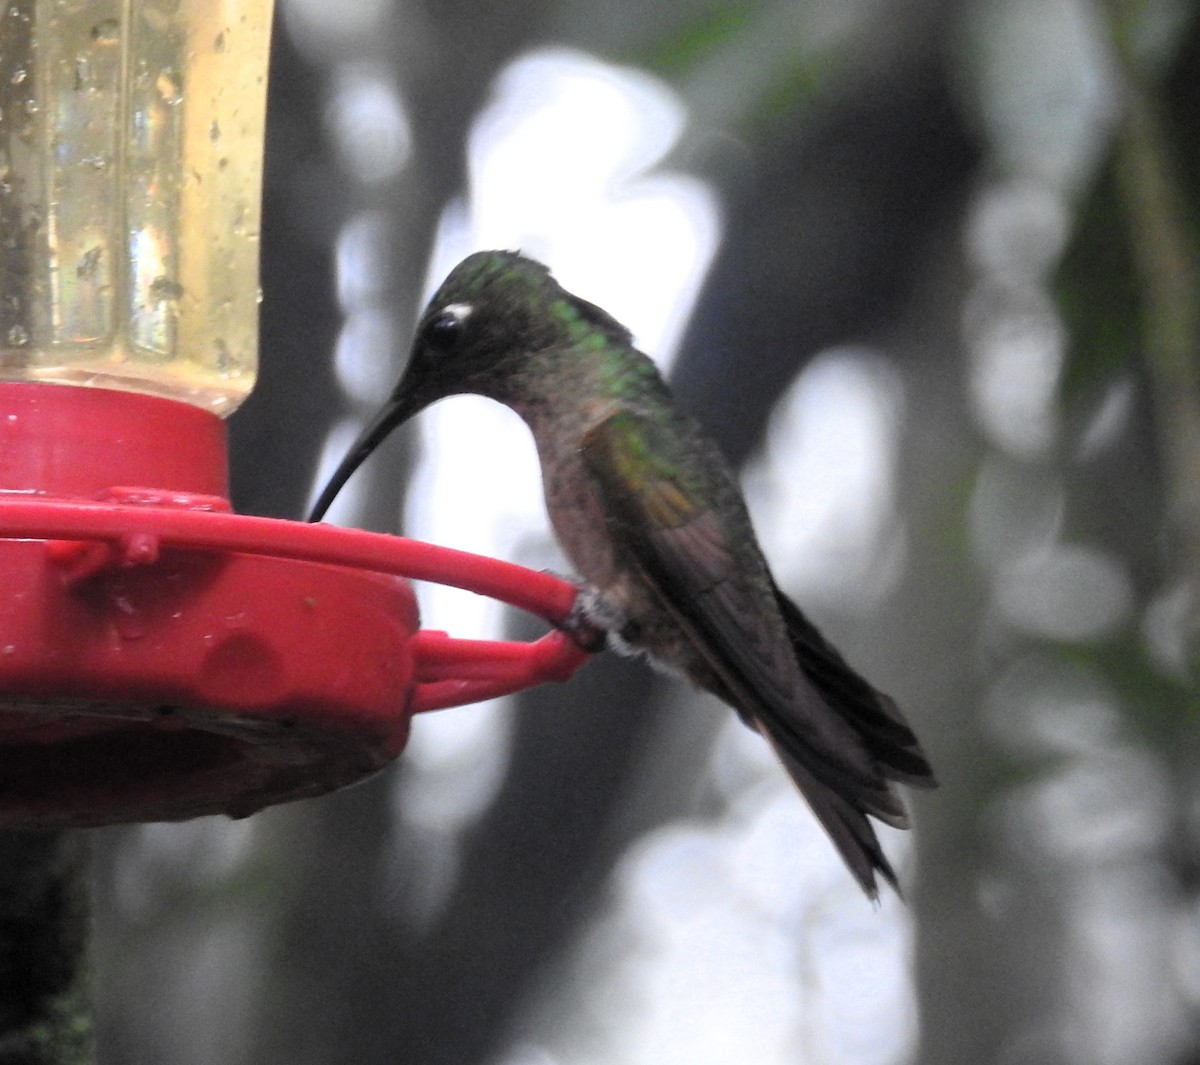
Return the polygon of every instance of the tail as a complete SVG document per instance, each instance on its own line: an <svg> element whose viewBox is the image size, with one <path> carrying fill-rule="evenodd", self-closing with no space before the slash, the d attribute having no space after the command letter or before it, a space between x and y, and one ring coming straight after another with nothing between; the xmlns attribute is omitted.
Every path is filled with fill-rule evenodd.
<svg viewBox="0 0 1200 1065"><path fill-rule="evenodd" d="M917 739L893 699L875 690L845 662L841 655L791 601L776 589L777 603L787 625L790 641L799 665L829 709L850 727L875 765L877 779L871 784L850 779L844 774L832 771L777 713L757 713L755 724L767 739L842 856L849 869L870 899L878 898L877 874L898 890L896 875L884 854L868 814L901 829L909 825L892 782L927 788L936 786L934 775Z"/></svg>

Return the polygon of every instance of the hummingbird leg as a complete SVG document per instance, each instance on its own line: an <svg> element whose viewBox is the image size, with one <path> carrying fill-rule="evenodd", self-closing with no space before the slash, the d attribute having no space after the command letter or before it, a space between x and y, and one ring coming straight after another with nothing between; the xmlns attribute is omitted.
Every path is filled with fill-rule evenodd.
<svg viewBox="0 0 1200 1065"><path fill-rule="evenodd" d="M597 653L606 649L612 628L610 614L600 593L590 585L578 584L578 591L570 613L558 626L583 650L589 653Z"/></svg>

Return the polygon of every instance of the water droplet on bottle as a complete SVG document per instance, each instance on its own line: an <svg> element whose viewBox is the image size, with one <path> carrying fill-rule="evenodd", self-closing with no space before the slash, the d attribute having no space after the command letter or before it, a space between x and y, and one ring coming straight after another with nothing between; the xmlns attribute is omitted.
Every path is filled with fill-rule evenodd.
<svg viewBox="0 0 1200 1065"><path fill-rule="evenodd" d="M181 74L169 68L164 68L159 74L155 82L155 88L163 102L169 106L179 105L183 98L183 88Z"/></svg>
<svg viewBox="0 0 1200 1065"><path fill-rule="evenodd" d="M214 51L218 53L224 53L226 46L226 39L225 32L223 31L216 36L214 43Z"/></svg>
<svg viewBox="0 0 1200 1065"><path fill-rule="evenodd" d="M17 68L10 77L11 84L16 85L22 84L28 78L28 71L24 68Z"/></svg>
<svg viewBox="0 0 1200 1065"><path fill-rule="evenodd" d="M21 347L26 346L29 342L30 337L28 332L24 326L20 324L14 324L9 329L7 333L7 340L10 347Z"/></svg>
<svg viewBox="0 0 1200 1065"><path fill-rule="evenodd" d="M91 30L92 39L99 42L114 42L119 38L120 28L119 20L115 18L109 18L96 23Z"/></svg>
<svg viewBox="0 0 1200 1065"><path fill-rule="evenodd" d="M209 136L211 141L215 144L220 138L221 134L219 124L216 120L213 120L210 126Z"/></svg>
<svg viewBox="0 0 1200 1065"><path fill-rule="evenodd" d="M158 276L150 285L149 293L152 300L157 303L168 301L176 301L182 298L185 291L182 285L164 276Z"/></svg>
<svg viewBox="0 0 1200 1065"><path fill-rule="evenodd" d="M103 253L102 247L96 246L84 253L77 264L76 273L79 278L92 279L99 269Z"/></svg>

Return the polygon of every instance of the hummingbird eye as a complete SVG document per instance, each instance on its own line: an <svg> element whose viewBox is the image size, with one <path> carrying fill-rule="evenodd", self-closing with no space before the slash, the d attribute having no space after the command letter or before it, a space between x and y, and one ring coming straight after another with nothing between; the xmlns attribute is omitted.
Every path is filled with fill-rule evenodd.
<svg viewBox="0 0 1200 1065"><path fill-rule="evenodd" d="M472 311L472 306L465 304L450 304L428 322L425 328L423 338L426 347L439 354L447 354L457 347L465 331L465 324Z"/></svg>

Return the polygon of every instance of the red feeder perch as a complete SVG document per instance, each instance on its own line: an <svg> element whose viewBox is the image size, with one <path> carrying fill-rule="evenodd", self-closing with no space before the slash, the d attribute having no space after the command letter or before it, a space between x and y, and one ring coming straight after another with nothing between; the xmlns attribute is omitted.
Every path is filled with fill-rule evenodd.
<svg viewBox="0 0 1200 1065"><path fill-rule="evenodd" d="M391 536L231 514L226 497L224 423L189 404L109 390L0 383L0 795L0 824L78 827L128 821L179 819L220 812L242 817L272 803L328 792L374 772L401 752L413 713L489 698L571 675L587 655L557 630L532 644L460 640L420 629L409 577L439 581L504 600L553 622L565 620L574 602L575 588L559 579L498 561Z"/></svg>
<svg viewBox="0 0 1200 1065"><path fill-rule="evenodd" d="M0 15L12 77L0 117L0 155L7 160L0 234L0 826L66 826L252 812L268 804L326 792L374 772L404 748L412 713L477 700L569 675L585 656L557 631L530 645L459 640L421 630L408 577L441 581L500 598L556 623L570 612L575 590L559 580L502 563L396 538L232 514L227 500L225 431L220 418L246 398L255 375L261 152L271 0L183 0L173 5L133 0L121 5L27 5Z"/></svg>

